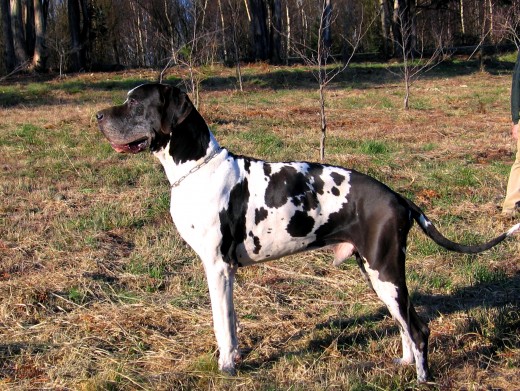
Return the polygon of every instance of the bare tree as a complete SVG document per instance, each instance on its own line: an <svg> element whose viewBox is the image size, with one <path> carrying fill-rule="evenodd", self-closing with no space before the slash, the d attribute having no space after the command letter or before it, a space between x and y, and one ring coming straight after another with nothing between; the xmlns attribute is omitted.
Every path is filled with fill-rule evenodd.
<svg viewBox="0 0 520 391"><path fill-rule="evenodd" d="M160 81L161 81L167 69L174 65L180 65L186 68L188 72L188 78L184 80L188 92L192 94L194 106L198 107L200 103L200 87L201 83L206 77L204 69L199 66L203 64L203 55L204 39L210 36L215 37L218 31L205 31L201 28L204 26L208 4L208 0L197 0L192 2L187 10L190 19L192 23L188 32L189 35L186 41L181 43L178 47L172 49L171 57L166 65L160 74Z"/></svg>
<svg viewBox="0 0 520 391"><path fill-rule="evenodd" d="M331 0L320 0L318 9L319 15L319 26L317 30L316 43L316 47L310 47L300 42L294 44L294 50L307 65L313 69L313 74L319 86L320 128L320 144L319 153L321 162L325 160L325 145L327 134L326 95L326 89L331 82L348 67L353 56L357 50L363 36L369 29L364 25L362 17L357 28L355 28L351 39L348 39L344 36L340 38L351 47L350 55L341 65L334 62L331 67L328 61L333 61L331 50L332 37L330 36L331 27L337 17L337 13L333 13L332 4ZM369 24L373 24L373 19Z"/></svg>
<svg viewBox="0 0 520 391"><path fill-rule="evenodd" d="M239 88L241 92L243 91L242 70L241 71L240 56L239 33L238 28L239 30L240 13L239 15L240 7L240 0L228 0L229 10L232 22L231 25L232 33L233 51L236 73L237 80ZM247 7L247 0L245 3Z"/></svg>
<svg viewBox="0 0 520 391"><path fill-rule="evenodd" d="M399 31L396 35L399 39L394 39L394 44L398 49L398 51L401 55L401 66L399 72L395 72L388 68L393 74L399 74L403 78L405 94L403 104L405 110L409 109L410 90L413 83L424 73L432 69L444 60L444 52L441 38L442 34L438 34L436 44L430 56L426 57L426 49L422 40L420 41L421 47L417 46L416 37L416 27L409 9L403 6L397 12L395 17Z"/></svg>
<svg viewBox="0 0 520 391"><path fill-rule="evenodd" d="M499 19L499 23L498 24L502 34L507 40L511 42L516 46L517 50L520 50L520 8L513 8L503 13Z"/></svg>

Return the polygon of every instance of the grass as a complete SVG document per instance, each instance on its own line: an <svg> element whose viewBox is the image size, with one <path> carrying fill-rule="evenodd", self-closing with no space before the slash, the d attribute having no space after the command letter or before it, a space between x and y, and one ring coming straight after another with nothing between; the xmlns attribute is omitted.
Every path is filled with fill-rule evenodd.
<svg viewBox="0 0 520 391"><path fill-rule="evenodd" d="M239 270L235 292L236 309L241 323L240 343L245 353L234 379L218 373L208 294L201 262L178 235L169 217L169 188L161 165L148 154L125 156L115 154L97 129L93 116L97 110L124 101L127 90L158 75L151 70L119 73L71 75L64 80L20 78L0 84L0 199L0 389L157 390L175 389L256 390L393 390L416 389L414 368L393 366L391 359L400 355L400 333L377 298L371 293L352 260L333 269L331 254L322 250ZM482 74L475 63L456 61L438 67L413 84L410 111L401 110L403 91L399 81L380 64L353 64L327 91L328 132L326 162L368 172L419 204L447 237L469 243L483 241L507 230L512 223L498 216L514 151L509 135L509 100L510 70L503 66ZM443 251L415 228L410 232L406 278L418 311L431 327L430 361L437 382L427 389L445 390L520 389L519 244L515 238L479 256L464 256ZM205 68L200 110L222 144L236 153L271 160L317 160L319 140L318 106L315 80L307 67L272 67L262 64L244 67L246 92L236 92L233 68ZM184 75L172 73L167 79L177 85ZM514 55L496 60L511 65Z"/></svg>

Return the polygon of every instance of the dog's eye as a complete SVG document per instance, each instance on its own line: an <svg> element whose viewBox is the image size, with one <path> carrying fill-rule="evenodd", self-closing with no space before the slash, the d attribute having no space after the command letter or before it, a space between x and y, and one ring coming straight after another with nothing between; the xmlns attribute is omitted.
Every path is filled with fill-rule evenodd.
<svg viewBox="0 0 520 391"><path fill-rule="evenodd" d="M134 106L138 104L138 101L137 100L133 98L129 98L128 100L128 104L132 106Z"/></svg>

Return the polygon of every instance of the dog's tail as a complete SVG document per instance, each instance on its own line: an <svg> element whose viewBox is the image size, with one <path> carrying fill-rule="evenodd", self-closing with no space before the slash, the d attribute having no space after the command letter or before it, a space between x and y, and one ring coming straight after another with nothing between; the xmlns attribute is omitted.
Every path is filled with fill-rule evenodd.
<svg viewBox="0 0 520 391"><path fill-rule="evenodd" d="M434 242L448 250L461 253L475 254L489 249L495 246L520 229L520 223L513 226L506 232L485 243L474 245L464 245L452 241L443 236L417 205L410 200L403 197L405 199L413 218L418 224L426 235L431 238Z"/></svg>

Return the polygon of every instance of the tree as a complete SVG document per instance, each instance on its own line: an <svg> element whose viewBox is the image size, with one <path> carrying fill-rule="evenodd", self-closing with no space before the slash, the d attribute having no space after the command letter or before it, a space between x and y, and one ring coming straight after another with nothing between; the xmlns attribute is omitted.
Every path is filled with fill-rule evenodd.
<svg viewBox="0 0 520 391"><path fill-rule="evenodd" d="M90 15L87 0L68 0L68 16L70 37L71 49L71 70L76 71L83 69L87 69L89 65L90 37L91 32Z"/></svg>
<svg viewBox="0 0 520 391"><path fill-rule="evenodd" d="M266 61L269 57L269 39L267 25L267 9L264 0L249 0L249 7L251 18L250 26L251 32L251 43L252 59Z"/></svg>
<svg viewBox="0 0 520 391"><path fill-rule="evenodd" d="M520 7L517 7L502 15L501 20L501 28L504 34L505 38L511 42L516 46L517 50L520 50Z"/></svg>
<svg viewBox="0 0 520 391"><path fill-rule="evenodd" d="M397 0L397 7L394 8L393 33L394 37L395 51L400 57L408 56L416 51L416 23L415 4L415 0Z"/></svg>
<svg viewBox="0 0 520 391"><path fill-rule="evenodd" d="M242 71L240 61L240 47L239 42L240 36L239 29L240 13L239 15L240 7L240 0L228 0L229 12L231 19L232 38L234 59L236 71L236 75L239 88L240 91L243 91ZM245 3L247 7L247 0Z"/></svg>
<svg viewBox="0 0 520 391"><path fill-rule="evenodd" d="M311 41L316 41L316 47L311 47L301 42L296 44L295 50L303 61L313 69L313 74L318 83L320 115L320 143L319 152L321 161L325 161L325 145L327 134L326 95L326 90L329 84L340 74L347 68L362 39L363 35L368 31L368 27L364 26L363 19L359 22L359 26L354 29L351 40L343 36L342 40L346 42L351 48L350 55L343 64L329 67L329 61L333 60L331 55L332 41L332 37L330 33L332 29L332 25L337 17L337 14L333 15L332 0L320 0L317 9L317 14L319 15L318 26L315 37ZM370 27L373 21L369 22Z"/></svg>
<svg viewBox="0 0 520 391"><path fill-rule="evenodd" d="M381 20L382 42L382 48L383 54L385 58L389 58L393 56L393 51L392 42L393 44L392 28L393 20L392 22L394 0L380 0L381 12Z"/></svg>
<svg viewBox="0 0 520 391"><path fill-rule="evenodd" d="M44 70L46 69L48 54L46 44L46 29L48 10L48 1L38 0L33 0L34 12L34 22L35 44L31 67L36 70Z"/></svg>
<svg viewBox="0 0 520 391"><path fill-rule="evenodd" d="M24 64L28 63L29 57L26 46L25 42L24 33L24 27L22 15L23 11L22 8L22 4L21 0L11 0L10 4L11 16L11 24L15 55L17 64Z"/></svg>
<svg viewBox="0 0 520 391"><path fill-rule="evenodd" d="M281 0L270 0L269 4L270 6L271 23L270 28L270 46L269 44L270 52L270 62L274 64L280 64L282 61L282 47L281 43L282 29L282 13Z"/></svg>
<svg viewBox="0 0 520 391"><path fill-rule="evenodd" d="M5 49L5 55L4 59L6 68L9 71L25 69L38 70L45 70L47 57L45 48L46 22L48 7L48 1L42 0L0 0L0 8L2 15L2 25Z"/></svg>
<svg viewBox="0 0 520 391"><path fill-rule="evenodd" d="M400 53L402 64L400 68L400 72L404 82L405 95L403 102L403 106L405 110L409 109L410 90L413 83L418 79L421 74L430 70L440 63L444 58L444 53L441 37L437 41L435 47L432 53L429 57L425 57L426 50L423 44L419 51L416 44L416 36L415 11L415 7L408 8L409 0L403 0L396 11L395 20L398 30L395 36L399 39L394 39L394 43L397 48L397 52ZM442 36L442 34L438 34L438 38Z"/></svg>
<svg viewBox="0 0 520 391"><path fill-rule="evenodd" d="M6 70L10 72L14 70L17 64L14 46L13 36L11 24L10 0L0 0L0 11L2 14L2 27L4 39L5 50L5 54L4 58Z"/></svg>

